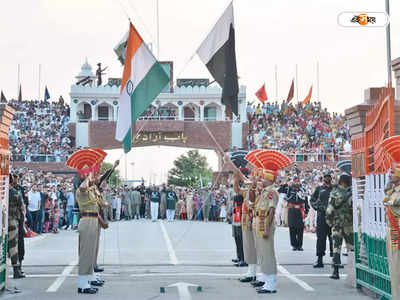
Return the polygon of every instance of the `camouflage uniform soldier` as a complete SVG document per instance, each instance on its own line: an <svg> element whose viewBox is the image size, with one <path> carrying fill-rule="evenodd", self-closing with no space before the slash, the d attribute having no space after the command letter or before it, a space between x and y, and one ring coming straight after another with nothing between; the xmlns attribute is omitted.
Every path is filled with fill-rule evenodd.
<svg viewBox="0 0 400 300"><path fill-rule="evenodd" d="M351 176L345 173L340 176L338 186L331 191L329 202L326 214L326 221L328 226L332 227L332 237L334 246L333 253L333 266L334 270L332 275L329 277L332 279L339 279L339 272L338 270L341 264L340 256L341 254L341 248L344 238L348 251L353 251L354 243L352 198L351 183Z"/></svg>
<svg viewBox="0 0 400 300"><path fill-rule="evenodd" d="M24 213L24 205L21 193L17 188L18 184L18 177L14 175L10 175L10 179L9 202L8 225L8 252L13 268L13 275L14 279L24 278L26 276L22 274L20 263L19 265L18 245L19 225L19 220Z"/></svg>

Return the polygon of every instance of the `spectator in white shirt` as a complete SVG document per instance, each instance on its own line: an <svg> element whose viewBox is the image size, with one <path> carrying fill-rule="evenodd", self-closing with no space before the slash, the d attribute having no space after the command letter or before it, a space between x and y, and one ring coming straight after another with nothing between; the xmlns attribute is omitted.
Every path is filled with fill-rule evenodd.
<svg viewBox="0 0 400 300"><path fill-rule="evenodd" d="M40 193L37 189L37 185L33 185L31 190L28 194L28 200L29 204L28 205L28 209L32 217L32 221L31 228L34 232L39 232L40 205L41 201L41 197Z"/></svg>

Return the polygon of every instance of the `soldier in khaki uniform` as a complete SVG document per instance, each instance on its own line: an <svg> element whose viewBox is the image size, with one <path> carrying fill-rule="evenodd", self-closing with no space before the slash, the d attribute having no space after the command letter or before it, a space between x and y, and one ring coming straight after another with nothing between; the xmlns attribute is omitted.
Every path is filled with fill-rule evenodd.
<svg viewBox="0 0 400 300"><path fill-rule="evenodd" d="M96 258L96 244L98 237L98 230L99 226L98 219L98 205L94 190L95 184L87 177L76 191L76 199L80 209L81 217L78 227L79 237L79 255L78 288L78 293L93 294L97 292L97 288L92 288L91 285L96 286L101 286L102 284L97 281L94 275L94 270Z"/></svg>
<svg viewBox="0 0 400 300"><path fill-rule="evenodd" d="M400 159L399 153L400 147L400 136L396 136L387 139L383 142L383 146L387 153L395 163L391 170L390 178L390 182L388 186L385 190L386 197L385 197L384 202L386 209L388 229L386 244L387 248L387 253L390 275L392 299L400 299L400 163L399 165Z"/></svg>
<svg viewBox="0 0 400 300"><path fill-rule="evenodd" d="M261 170L261 191L256 194L256 199L254 208L255 212L255 220L253 220L253 231L255 234L255 241L257 256L257 260L262 276L260 285L263 281L265 283L257 289L257 293L262 294L276 293L277 277L277 265L274 246L275 222L275 210L279 200L279 196L277 190L273 185L278 175L279 170L288 166L292 163L286 156L275 150L261 150L254 154L253 158L249 157L248 161Z"/></svg>

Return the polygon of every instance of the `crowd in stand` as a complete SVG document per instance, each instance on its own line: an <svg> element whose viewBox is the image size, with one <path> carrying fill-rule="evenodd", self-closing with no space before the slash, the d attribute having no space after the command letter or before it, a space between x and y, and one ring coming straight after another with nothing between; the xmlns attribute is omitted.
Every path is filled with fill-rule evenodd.
<svg viewBox="0 0 400 300"><path fill-rule="evenodd" d="M282 104L266 102L264 105L259 104L256 106L249 103L247 107L247 114L249 122L249 133L247 140L249 149L257 149L261 148L278 149L288 154L297 154L297 161L330 161L338 159L338 153L348 150L349 144L349 138L348 127L344 117L336 113L329 113L327 109L322 107L320 102L313 102L306 105L299 103L294 105L283 101Z"/></svg>
<svg viewBox="0 0 400 300"><path fill-rule="evenodd" d="M72 138L69 134L69 129L68 125L69 121L70 110L69 106L62 101L56 102L32 101L24 101L12 100L7 103L15 109L15 115L9 130L9 147L12 153L12 161L21 161L32 162L30 161L56 162L65 161L65 157L74 152L74 142Z"/></svg>
<svg viewBox="0 0 400 300"><path fill-rule="evenodd" d="M171 120L175 120L177 115L177 110L179 110L175 107L156 107L152 105L141 115L141 117L139 118L146 119L150 119Z"/></svg>

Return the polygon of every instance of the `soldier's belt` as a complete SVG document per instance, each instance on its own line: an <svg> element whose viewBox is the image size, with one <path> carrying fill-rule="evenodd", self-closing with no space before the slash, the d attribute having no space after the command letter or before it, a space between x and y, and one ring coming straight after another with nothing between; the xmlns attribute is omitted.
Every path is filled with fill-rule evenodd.
<svg viewBox="0 0 400 300"><path fill-rule="evenodd" d="M299 209L304 208L304 204L297 204L299 205L295 204L288 204L288 208L292 208Z"/></svg>
<svg viewBox="0 0 400 300"><path fill-rule="evenodd" d="M98 213L96 212L83 212L81 215L81 217L96 217L94 218L98 217Z"/></svg>

